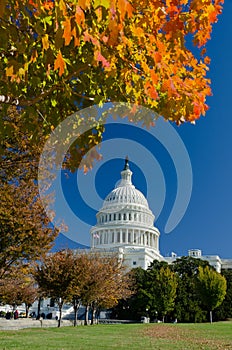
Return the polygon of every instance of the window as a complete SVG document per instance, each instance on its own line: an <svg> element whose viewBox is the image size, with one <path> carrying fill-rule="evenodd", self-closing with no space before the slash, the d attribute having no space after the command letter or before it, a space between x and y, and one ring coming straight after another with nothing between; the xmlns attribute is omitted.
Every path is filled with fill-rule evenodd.
<svg viewBox="0 0 232 350"><path fill-rule="evenodd" d="M136 265L137 264L136 261L133 261L133 265Z"/></svg>

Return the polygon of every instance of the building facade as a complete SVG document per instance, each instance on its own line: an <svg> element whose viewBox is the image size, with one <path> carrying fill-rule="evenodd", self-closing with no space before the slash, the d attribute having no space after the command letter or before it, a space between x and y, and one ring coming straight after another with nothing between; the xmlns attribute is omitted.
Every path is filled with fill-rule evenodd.
<svg viewBox="0 0 232 350"><path fill-rule="evenodd" d="M90 230L91 238L91 249L117 252L122 256L125 264L130 268L139 266L146 269L154 259L162 260L163 258L159 251L159 240L160 232L154 225L155 216L150 209L147 201L143 194L132 184L132 173L129 167L128 159L126 159L124 168L121 174L121 180L117 183L115 187L106 197L102 207L97 214L97 224Z"/></svg>
<svg viewBox="0 0 232 350"><path fill-rule="evenodd" d="M129 161L126 157L124 168L121 173L121 179L116 185L114 189L108 194L103 203L102 207L96 215L97 221L96 225L90 230L91 240L91 249L115 253L117 252L128 268L141 267L146 270L153 260L166 261L171 264L178 258L177 254L172 253L170 257L164 257L160 254L159 247L159 242L160 232L154 225L155 216L150 209L147 201L145 197L132 183L132 172L129 167ZM232 268L232 259L222 259L217 255L203 255L200 249L192 249L188 251L188 256L201 259L206 260L219 272L224 268Z"/></svg>

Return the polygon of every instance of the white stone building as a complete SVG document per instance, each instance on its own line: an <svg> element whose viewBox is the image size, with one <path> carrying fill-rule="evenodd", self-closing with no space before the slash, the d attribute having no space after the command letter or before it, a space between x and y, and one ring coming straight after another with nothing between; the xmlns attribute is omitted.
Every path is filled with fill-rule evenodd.
<svg viewBox="0 0 232 350"><path fill-rule="evenodd" d="M145 197L132 183L132 173L129 167L128 159L126 157L124 169L121 173L121 179L116 185L114 189L109 193L105 199L102 207L97 214L97 224L90 230L91 238L91 248L97 250L108 252L118 252L119 256L129 268L140 267L147 269L153 260L166 261L171 264L178 258L177 254L172 253L171 257L164 257L160 254L159 247L159 242L160 232L154 225L155 216L149 208L148 202ZM200 249L192 249L187 252L189 256L206 260L219 272L224 268L232 268L232 259L222 259L217 255L203 255Z"/></svg>
<svg viewBox="0 0 232 350"><path fill-rule="evenodd" d="M159 240L160 232L154 225L154 216L148 205L147 201L143 194L133 185L131 179L132 173L129 167L128 159L126 159L124 168L121 174L121 180L117 183L115 188L109 193L104 202L103 206L97 214L97 224L91 230L91 247L95 249L99 249L107 251L118 252L123 258L126 265L130 268L139 266L146 269L154 259L162 260L164 258L160 255L159 248Z"/></svg>

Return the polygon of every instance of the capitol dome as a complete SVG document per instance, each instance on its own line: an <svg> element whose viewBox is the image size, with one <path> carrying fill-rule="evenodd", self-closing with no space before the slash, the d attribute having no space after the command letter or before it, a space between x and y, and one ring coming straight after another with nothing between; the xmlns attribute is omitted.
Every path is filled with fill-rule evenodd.
<svg viewBox="0 0 232 350"><path fill-rule="evenodd" d="M117 183L115 187L106 197L101 208L97 214L97 224L90 230L92 245L92 249L101 249L110 250L121 247L122 248L135 250L142 249L150 252L150 262L156 258L160 259L159 248L159 230L154 225L154 221L155 217L150 209L146 198L132 183L132 172L129 167L129 163L128 158L126 158L124 168L121 173L121 178ZM135 265L135 260L132 264Z"/></svg>
<svg viewBox="0 0 232 350"><path fill-rule="evenodd" d="M146 199L144 195L139 190L135 188L131 181L132 172L129 168L129 163L127 158L125 161L125 165L123 170L121 173L121 180L117 183L115 187L107 196L103 204L103 209L111 208L119 205L120 206L124 204L135 204L140 206L144 206L145 208L149 209L147 200Z"/></svg>

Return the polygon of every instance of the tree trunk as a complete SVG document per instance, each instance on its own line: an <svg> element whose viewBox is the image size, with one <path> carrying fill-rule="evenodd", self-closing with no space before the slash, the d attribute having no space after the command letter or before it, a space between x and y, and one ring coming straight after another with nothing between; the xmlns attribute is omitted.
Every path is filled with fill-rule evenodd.
<svg viewBox="0 0 232 350"><path fill-rule="evenodd" d="M37 316L37 320L41 319L40 318L40 316L41 302L42 298L40 296L38 300Z"/></svg>
<svg viewBox="0 0 232 350"><path fill-rule="evenodd" d="M94 303L92 307L91 321L91 325L93 325L94 324L96 312L96 307L95 309Z"/></svg>
<svg viewBox="0 0 232 350"><path fill-rule="evenodd" d="M73 303L74 313L74 328L77 324L77 315L80 304L80 303L75 300Z"/></svg>
<svg viewBox="0 0 232 350"><path fill-rule="evenodd" d="M212 310L210 312L210 323L212 324L213 323Z"/></svg>
<svg viewBox="0 0 232 350"><path fill-rule="evenodd" d="M59 316L58 323L58 327L62 326L61 325L62 311L63 301L62 300L58 302L59 310Z"/></svg>
<svg viewBox="0 0 232 350"><path fill-rule="evenodd" d="M88 325L88 320L89 310L89 306L87 303L85 313L85 320L84 325Z"/></svg>
<svg viewBox="0 0 232 350"><path fill-rule="evenodd" d="M95 323L98 324L99 322L100 310L98 307L95 314Z"/></svg>
<svg viewBox="0 0 232 350"><path fill-rule="evenodd" d="M25 303L26 319L27 317L28 319L29 309L29 304Z"/></svg>
<svg viewBox="0 0 232 350"><path fill-rule="evenodd" d="M165 315L163 315L162 320L163 324L165 321Z"/></svg>

